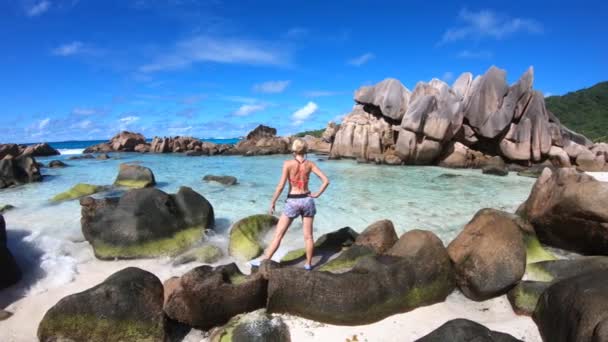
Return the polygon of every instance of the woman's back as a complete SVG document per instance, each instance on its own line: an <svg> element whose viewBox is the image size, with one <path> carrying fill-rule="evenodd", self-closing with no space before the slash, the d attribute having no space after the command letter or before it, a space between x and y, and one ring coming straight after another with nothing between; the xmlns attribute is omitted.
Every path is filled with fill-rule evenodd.
<svg viewBox="0 0 608 342"><path fill-rule="evenodd" d="M290 186L290 190L289 193L298 194L310 192L308 186L310 174L314 166L314 163L306 159L300 160L295 159L286 161L287 173Z"/></svg>

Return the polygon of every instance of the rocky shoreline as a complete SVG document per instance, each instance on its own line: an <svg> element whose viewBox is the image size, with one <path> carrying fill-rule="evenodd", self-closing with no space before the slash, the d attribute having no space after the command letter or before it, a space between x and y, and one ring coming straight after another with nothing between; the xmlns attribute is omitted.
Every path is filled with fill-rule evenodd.
<svg viewBox="0 0 608 342"><path fill-rule="evenodd" d="M532 317L545 341L606 340L608 277L608 217L603 209L608 206L608 183L600 182L572 168L551 169L545 168L536 182L528 198L514 214L488 208L480 210L447 247L432 231L410 230L398 238L391 220L378 221L360 233L346 227L320 237L315 242L315 269L309 273L302 268L303 250L291 251L279 262L267 262L247 276L233 263L217 266L200 266L162 283L156 276L144 270L132 267L121 270L91 289L65 297L49 310L40 324L37 335L42 342L63 339L98 341L106 337L106 330L111 330L112 338L163 341L171 335L176 323L229 339L234 329L250 340L262 332L280 341L289 341L289 332L276 313L288 314L330 324L357 325L372 323L393 315L444 301L451 292L458 291L476 302L507 294L515 312ZM82 198L82 230L98 258L105 259L154 257L168 255L196 260L197 256L211 256L214 245L205 239L206 231L213 228L213 206L202 195L183 187L174 196L148 187L128 190L120 198L104 199ZM262 253L264 236L276 223L276 218L265 214L243 218L231 227L229 255L238 260L248 260ZM462 336L458 341L481 336L496 336L491 341L518 341L514 337L494 332L472 321L454 319L419 341L435 341L446 335ZM559 260L539 243L590 256ZM239 327L253 320L267 328L249 330ZM575 312L584 319L572 319L569 312ZM11 265L0 264L3 270Z"/></svg>

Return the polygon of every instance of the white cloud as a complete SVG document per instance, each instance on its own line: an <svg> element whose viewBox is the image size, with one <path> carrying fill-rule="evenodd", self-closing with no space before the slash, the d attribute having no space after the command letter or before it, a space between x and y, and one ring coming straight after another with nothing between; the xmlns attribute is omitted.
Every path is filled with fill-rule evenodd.
<svg viewBox="0 0 608 342"><path fill-rule="evenodd" d="M44 0L37 3L35 3L27 8L26 9L26 15L30 17L33 17L38 16L44 13L49 10L51 6L51 2L47 0Z"/></svg>
<svg viewBox="0 0 608 342"><path fill-rule="evenodd" d="M121 126L127 126L138 121L139 121L140 118L136 116L129 116L121 118L119 120Z"/></svg>
<svg viewBox="0 0 608 342"><path fill-rule="evenodd" d="M282 80L284 81L269 81L253 85L253 89L255 92L264 93L282 93L289 85L291 81L287 80Z"/></svg>
<svg viewBox="0 0 608 342"><path fill-rule="evenodd" d="M340 91L331 91L315 90L311 90L313 91L308 91L304 92L304 96L313 98L318 97L325 97L339 95L344 93Z"/></svg>
<svg viewBox="0 0 608 342"><path fill-rule="evenodd" d="M172 50L172 51L161 56L151 63L141 66L139 70L145 73L181 69L186 68L195 63L202 62L209 62L229 64L265 65L284 66L289 64L290 56L289 52L278 48L267 42L252 40L233 38L219 38L202 35L178 42Z"/></svg>
<svg viewBox="0 0 608 342"><path fill-rule="evenodd" d="M498 39L502 39L517 32L536 33L542 33L543 29L542 24L535 20L526 18L513 18L498 14L491 10L482 10L478 12L472 12L465 8L459 12L458 18L463 23L461 26L449 28L443 35L439 45L460 40L489 38Z"/></svg>
<svg viewBox="0 0 608 342"><path fill-rule="evenodd" d="M376 57L375 56L373 53L366 53L362 55L354 58L348 61L348 63L349 65L358 66L365 64Z"/></svg>
<svg viewBox="0 0 608 342"><path fill-rule="evenodd" d="M472 59L487 59L492 57L493 53L490 51L483 50L481 51L477 51L463 50L458 53L457 57L461 58Z"/></svg>
<svg viewBox="0 0 608 342"><path fill-rule="evenodd" d="M236 116L247 116L253 113L266 109L268 107L264 104L243 104L238 110L233 113Z"/></svg>
<svg viewBox="0 0 608 342"><path fill-rule="evenodd" d="M305 121L313 114L318 110L318 107L316 103L312 102L308 102L305 106L299 109L292 114L293 124L295 125L299 125L303 123Z"/></svg>
<svg viewBox="0 0 608 342"><path fill-rule="evenodd" d="M38 125L39 130L43 130L45 128L49 125L51 119L50 118L46 118L46 119L41 120Z"/></svg>
<svg viewBox="0 0 608 342"><path fill-rule="evenodd" d="M54 49L50 52L54 55L59 56L70 56L83 52L83 43L78 41L75 41L70 43L64 44Z"/></svg>
<svg viewBox="0 0 608 342"><path fill-rule="evenodd" d="M443 74L442 79L445 82L451 82L449 81L453 80L454 76L453 72L449 71L448 71Z"/></svg>

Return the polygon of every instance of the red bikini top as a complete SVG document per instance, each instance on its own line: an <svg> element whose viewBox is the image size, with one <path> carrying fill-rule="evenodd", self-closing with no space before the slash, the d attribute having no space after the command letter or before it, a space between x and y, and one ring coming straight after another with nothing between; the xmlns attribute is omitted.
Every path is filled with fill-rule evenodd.
<svg viewBox="0 0 608 342"><path fill-rule="evenodd" d="M296 172L293 177L294 178L289 180L292 185L300 189L303 189L304 187L308 182L309 178L305 168L303 168L304 164L308 161L306 159L301 162L299 160L295 159L298 163L297 171Z"/></svg>

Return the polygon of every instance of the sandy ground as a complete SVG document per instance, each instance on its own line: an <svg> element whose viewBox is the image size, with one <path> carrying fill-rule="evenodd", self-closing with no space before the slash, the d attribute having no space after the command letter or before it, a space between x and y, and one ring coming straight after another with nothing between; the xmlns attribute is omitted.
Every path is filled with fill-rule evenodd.
<svg viewBox="0 0 608 342"><path fill-rule="evenodd" d="M356 336L358 341L412 341L427 334L447 321L456 318L467 318L485 325L491 329L508 333L525 341L541 341L537 328L529 317L515 315L512 310L505 296L482 302L472 302L456 291L448 297L445 302L417 309L410 312L392 316L372 324L360 326L334 326L287 315L281 315L290 328L292 341L345 341ZM32 293L8 306L7 310L15 313L12 317L0 323L1 340L5 342L25 342L36 341L37 326L47 310L65 296L85 290L96 285L115 272L126 267L135 266L150 271L155 274L163 281L174 275L181 275L196 265L189 264L174 268L167 267L168 260L145 260L104 262L96 260L79 265L79 273L74 281L68 284L39 293ZM188 342L207 341L202 332L193 330L184 340Z"/></svg>

